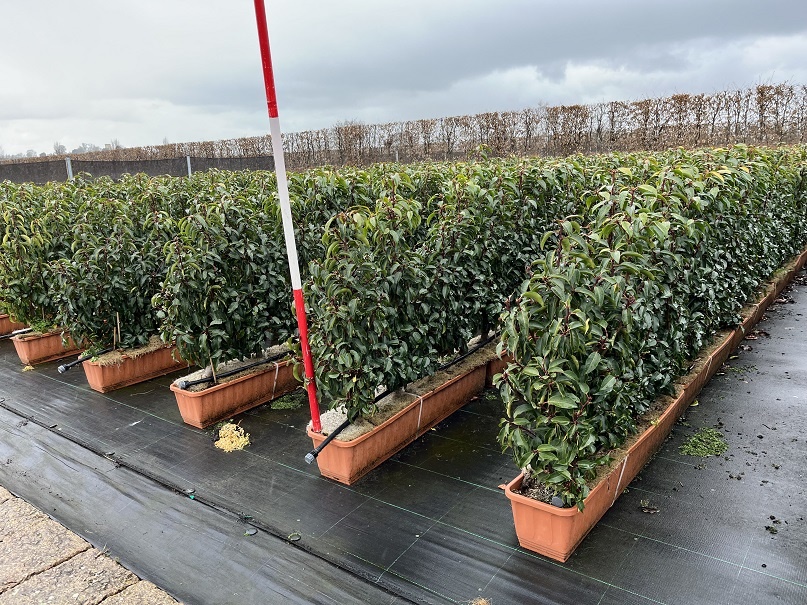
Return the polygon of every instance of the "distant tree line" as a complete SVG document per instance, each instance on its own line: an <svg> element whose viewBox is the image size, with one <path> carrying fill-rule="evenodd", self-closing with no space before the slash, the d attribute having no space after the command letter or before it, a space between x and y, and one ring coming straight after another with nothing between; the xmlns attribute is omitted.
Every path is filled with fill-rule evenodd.
<svg viewBox="0 0 807 605"><path fill-rule="evenodd" d="M616 101L585 105L541 106L521 110L375 124L347 121L324 129L283 134L288 167L298 169L322 165L364 165L387 161L409 162L430 159L444 160L469 157L483 144L491 155L561 155L615 151L656 150L678 147L724 146L739 143L771 145L807 142L807 86L784 82L707 94L681 94L637 101ZM84 150L83 159L129 161L185 157L232 158L268 156L272 154L270 136L266 136L124 148L116 141L105 149ZM55 146L56 158L71 155ZM40 158L26 158L13 161L35 161Z"/></svg>

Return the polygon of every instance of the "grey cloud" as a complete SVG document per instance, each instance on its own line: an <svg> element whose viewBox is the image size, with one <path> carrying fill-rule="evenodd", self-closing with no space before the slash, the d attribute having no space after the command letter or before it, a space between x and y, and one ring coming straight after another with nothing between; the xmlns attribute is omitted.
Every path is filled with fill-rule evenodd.
<svg viewBox="0 0 807 605"><path fill-rule="evenodd" d="M721 61L721 52L733 53L766 37L807 36L807 3L788 0L681 0L674 2L617 0L344 0L337 4L318 0L267 0L280 106L296 129L319 127L341 120L364 116L381 121L461 113L483 109L514 109L533 99L568 102L598 97L599 91L568 79L570 66L585 65L604 72L624 70L643 77L625 77L604 89L620 98L715 89L727 85L746 86L773 72L784 78L803 73L799 57L763 56L754 67ZM265 107L252 3L226 3L219 0L140 0L135 3L112 3L101 0L76 0L68 5L54 0L40 0L36 3L9 3L0 22L0 75L11 74L0 94L0 143L8 153L15 149L11 135L35 122L37 132L62 132L58 124L88 124L103 121L104 134L117 123L141 121L142 144L187 135L199 117L199 138L234 127L230 137L263 131ZM528 66L535 71L535 90L488 89L493 75ZM160 105L162 113L142 110L150 101ZM92 133L73 133L77 140L91 140ZM179 125L180 115L193 117Z"/></svg>

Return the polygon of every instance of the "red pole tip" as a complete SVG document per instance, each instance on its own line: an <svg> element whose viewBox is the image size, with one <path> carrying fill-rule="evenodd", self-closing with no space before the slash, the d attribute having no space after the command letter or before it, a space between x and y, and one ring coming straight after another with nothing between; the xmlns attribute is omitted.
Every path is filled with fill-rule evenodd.
<svg viewBox="0 0 807 605"><path fill-rule="evenodd" d="M308 341L308 332L303 293L301 289L295 289L293 292L296 312L297 316L305 372L306 384L312 421L312 430L315 432L321 432L321 427L319 407L317 398L315 378L313 362Z"/></svg>
<svg viewBox="0 0 807 605"><path fill-rule="evenodd" d="M264 0L254 0L259 41L262 60L262 65L269 118L278 118L278 111L272 62L269 42L267 22Z"/></svg>

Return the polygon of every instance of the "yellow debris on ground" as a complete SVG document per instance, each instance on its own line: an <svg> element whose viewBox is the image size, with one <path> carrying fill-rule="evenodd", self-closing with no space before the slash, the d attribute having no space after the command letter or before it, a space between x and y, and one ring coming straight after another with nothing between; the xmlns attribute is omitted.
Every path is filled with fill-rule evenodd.
<svg viewBox="0 0 807 605"><path fill-rule="evenodd" d="M237 450L241 450L250 444L249 434L244 432L244 429L237 425L232 423L228 423L221 427L219 431L219 438L214 444L214 446L227 452L231 452Z"/></svg>

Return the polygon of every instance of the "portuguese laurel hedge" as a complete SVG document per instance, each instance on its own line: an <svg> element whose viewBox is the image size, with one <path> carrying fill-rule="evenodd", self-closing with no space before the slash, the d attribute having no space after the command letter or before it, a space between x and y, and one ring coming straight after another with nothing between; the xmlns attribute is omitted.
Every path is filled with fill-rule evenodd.
<svg viewBox="0 0 807 605"><path fill-rule="evenodd" d="M574 211L585 188L583 157L573 161L508 160L460 164L425 165L415 170L389 175L375 204L355 206L336 215L324 228L325 257L311 261L305 290L310 312L310 342L316 365L317 384L330 406L345 405L350 418L373 414L376 389L394 390L435 371L443 358L464 350L469 340L494 328L506 300L526 275L526 268L537 252L541 235L556 218Z"/></svg>
<svg viewBox="0 0 807 605"><path fill-rule="evenodd" d="M738 313L776 269L807 243L806 150L738 148L547 159L515 159L411 166L381 165L368 169L318 169L291 176L290 190L309 314L311 344L320 392L329 406L346 405L350 418L373 413L377 389L394 390L435 371L442 360L466 349L469 340L501 326L501 345L514 359L497 380L506 407L499 440L528 474L554 488L567 504L581 504L597 467L636 430L636 421L658 395L666 392L718 329L737 325ZM296 332L274 175L258 172L209 172L182 179L134 177L43 186L0 184L0 302L20 321L46 327L61 324L99 348L115 343L134 347L159 330L166 341L176 340L182 357L203 366L260 354L267 346L292 341Z"/></svg>
<svg viewBox="0 0 807 605"><path fill-rule="evenodd" d="M162 250L168 267L162 286L152 300L161 321L163 340L175 339L182 357L199 365L212 364L214 368L223 362L259 355L268 347L289 341L297 333L275 176L270 173L218 172L193 175L196 180L195 195L187 201L186 215L173 226L173 235ZM351 205L373 199L378 171L318 169L299 174L291 174L289 183L300 263L305 277L308 260L323 256L322 227L334 213Z"/></svg>
<svg viewBox="0 0 807 605"><path fill-rule="evenodd" d="M17 320L41 332L46 332L58 327L60 299L54 285L56 278L54 265L71 255L72 221L76 206L80 203L83 181L78 179L68 184L50 184L41 187L30 184L14 185L7 181L0 184L0 284L0 305Z"/></svg>
<svg viewBox="0 0 807 605"><path fill-rule="evenodd" d="M71 227L71 254L51 264L56 277L51 285L59 304L57 322L68 330L77 342L83 342L91 352L113 347L132 348L146 344L151 336L158 334L160 324L151 301L165 276L166 263L162 248L171 235L172 219L183 214L182 183L177 179L153 178L137 175L125 177L117 182L106 178L82 184L82 193L67 219Z"/></svg>
<svg viewBox="0 0 807 605"><path fill-rule="evenodd" d="M511 448L516 463L531 477L552 487L567 504L581 507L596 469L636 430L637 419L659 395L671 391L673 379L682 374L703 345L721 328L737 326L739 309L758 295L760 285L807 243L807 197L804 149L762 150L741 146L728 150L641 154L628 159L585 196L581 214L567 218L546 235L542 254L535 260L514 304L502 317L501 347L515 358L496 379L507 411L499 437L504 448ZM644 173L638 185L631 165Z"/></svg>

